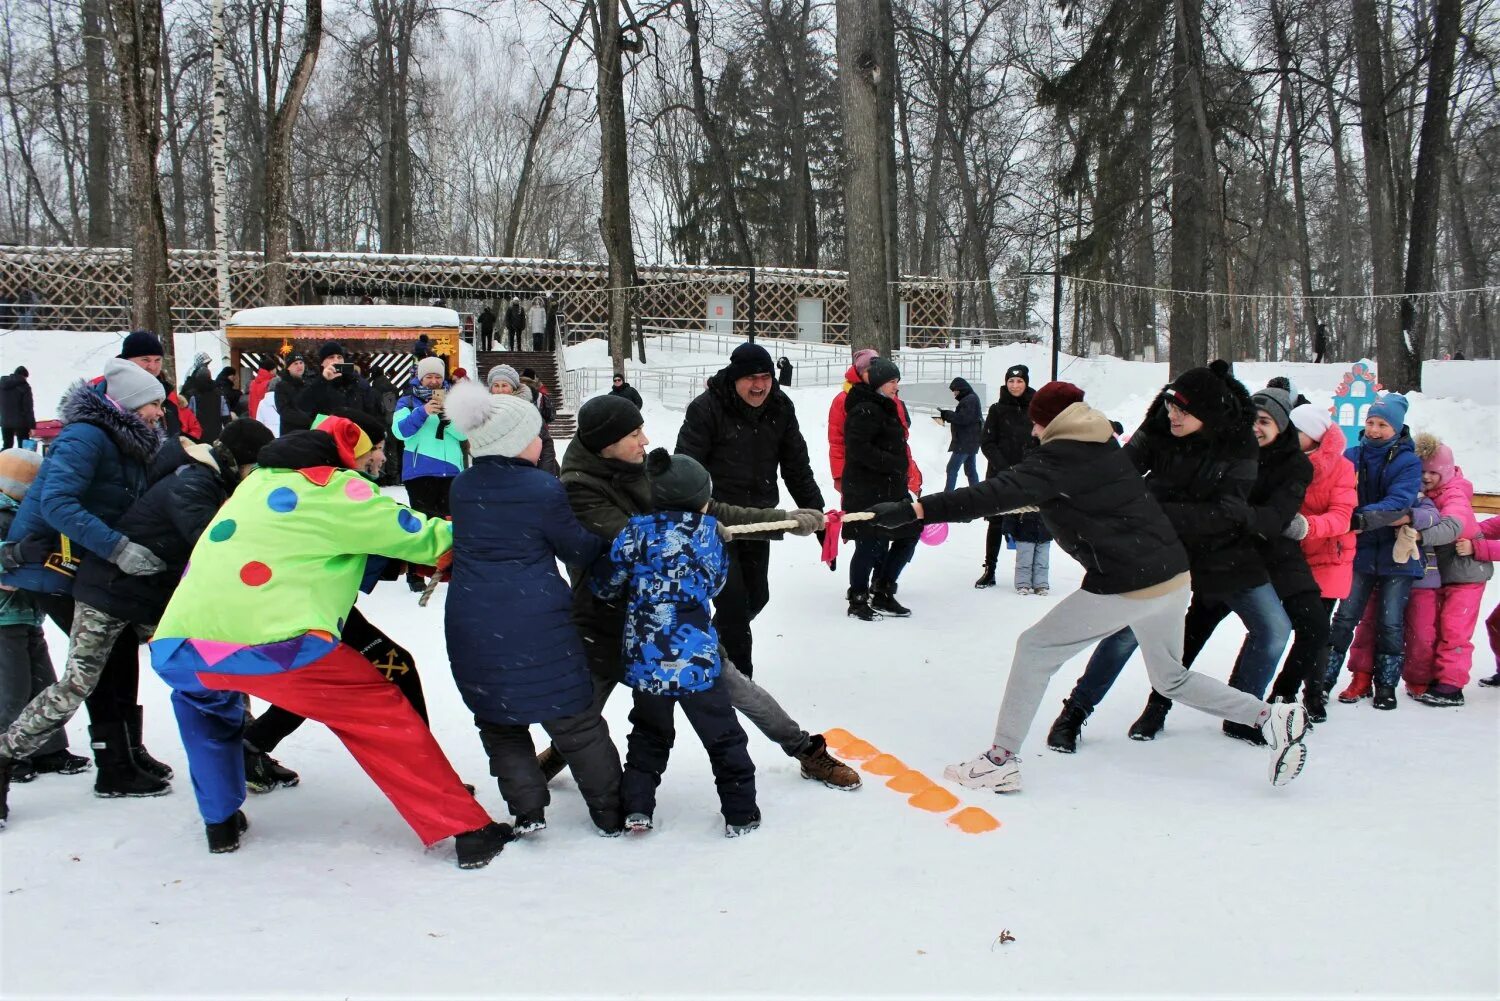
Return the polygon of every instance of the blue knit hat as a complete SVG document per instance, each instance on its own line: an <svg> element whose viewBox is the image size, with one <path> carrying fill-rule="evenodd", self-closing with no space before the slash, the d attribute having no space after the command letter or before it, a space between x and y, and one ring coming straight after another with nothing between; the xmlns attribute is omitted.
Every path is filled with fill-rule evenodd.
<svg viewBox="0 0 1500 1001"><path fill-rule="evenodd" d="M1409 406L1409 402L1405 396L1395 393L1386 393L1370 406L1367 412L1367 418L1372 417L1383 420L1398 432L1405 424Z"/></svg>

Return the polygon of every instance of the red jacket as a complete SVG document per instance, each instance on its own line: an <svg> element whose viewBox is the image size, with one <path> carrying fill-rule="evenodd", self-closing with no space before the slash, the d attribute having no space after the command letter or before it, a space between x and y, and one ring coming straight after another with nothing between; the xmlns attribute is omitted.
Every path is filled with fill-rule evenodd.
<svg viewBox="0 0 1500 1001"><path fill-rule="evenodd" d="M832 401L828 418L828 435L831 473L836 485L841 484L845 460L845 448L844 431L847 394L853 383L862 379L852 363L846 373L846 380L841 390ZM922 475L912 455L908 441L906 450L908 459L908 488L915 494L920 495L923 482ZM900 419L909 436L910 418L904 404L898 397L895 401Z"/></svg>
<svg viewBox="0 0 1500 1001"><path fill-rule="evenodd" d="M248 399L248 415L252 418L256 418L261 403L268 390L269 384L274 375L273 371L260 367L252 380L249 390Z"/></svg>
<svg viewBox="0 0 1500 1001"><path fill-rule="evenodd" d="M1336 424L1327 430L1318 447L1307 455L1314 468L1314 477L1306 492L1300 511L1308 524L1308 533L1301 543L1306 559L1324 598L1348 598L1352 586L1353 564L1356 548L1356 535L1350 529L1351 516L1358 503L1356 472L1353 463L1344 457L1345 441L1343 432Z"/></svg>

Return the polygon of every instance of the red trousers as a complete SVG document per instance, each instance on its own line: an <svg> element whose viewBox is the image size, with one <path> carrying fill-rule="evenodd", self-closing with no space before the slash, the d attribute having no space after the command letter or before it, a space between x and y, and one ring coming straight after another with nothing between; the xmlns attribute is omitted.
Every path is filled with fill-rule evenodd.
<svg viewBox="0 0 1500 1001"><path fill-rule="evenodd" d="M467 790L428 729L402 693L351 647L340 643L332 652L302 668L269 674L197 673L204 688L243 692L329 726L424 843L430 845L454 835L478 829L492 820Z"/></svg>

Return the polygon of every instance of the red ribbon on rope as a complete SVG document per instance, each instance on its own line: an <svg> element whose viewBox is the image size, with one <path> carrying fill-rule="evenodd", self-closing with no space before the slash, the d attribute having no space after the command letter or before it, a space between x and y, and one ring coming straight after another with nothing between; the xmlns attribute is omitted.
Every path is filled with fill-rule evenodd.
<svg viewBox="0 0 1500 1001"><path fill-rule="evenodd" d="M841 529L844 512L836 510L825 512L824 536L821 557L822 562L830 564L836 560L839 548Z"/></svg>

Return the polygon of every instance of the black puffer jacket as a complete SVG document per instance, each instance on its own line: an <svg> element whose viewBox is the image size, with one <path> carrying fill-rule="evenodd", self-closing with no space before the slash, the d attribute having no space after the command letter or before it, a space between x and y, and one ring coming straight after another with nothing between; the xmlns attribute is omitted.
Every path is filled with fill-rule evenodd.
<svg viewBox="0 0 1500 1001"><path fill-rule="evenodd" d="M1033 424L1029 416L1029 406L1036 392L1029 386L1019 398L1002 389L999 400L990 406L981 434L981 449L987 460L986 478L990 478L1019 463L1038 443L1032 432ZM1038 543L1050 541L1051 536L1038 512L1020 515L1011 515L1000 518L1003 531L1016 541Z"/></svg>
<svg viewBox="0 0 1500 1001"><path fill-rule="evenodd" d="M129 576L106 559L90 554L84 559L74 582L74 598L131 623L154 624L159 620L185 568L192 549L238 481L230 458L214 452L205 444L184 445L178 438L164 443L151 468L154 483L122 516L114 527L132 541L149 549L168 566L157 575Z"/></svg>
<svg viewBox="0 0 1500 1001"><path fill-rule="evenodd" d="M949 425L951 430L949 452L964 453L976 453L980 451L983 420L981 416L981 404L979 398L967 381L961 378L954 378L950 384L950 389L959 393L955 408L951 410L944 409L939 411L940 416Z"/></svg>
<svg viewBox="0 0 1500 1001"><path fill-rule="evenodd" d="M845 463L842 481L844 507L849 510L867 510L877 502L908 500L907 481L908 469L905 430L895 402L862 382L851 385L846 401L845 442ZM845 525L841 533L846 540L863 537L892 538L913 538L920 532L920 526L912 525L893 530L878 528L870 522L854 522Z"/></svg>
<svg viewBox="0 0 1500 1001"><path fill-rule="evenodd" d="M587 530L612 541L633 517L653 513L651 482L644 463L632 464L603 458L589 451L576 436L566 449L561 466L561 480L575 518ZM615 682L623 679L622 645L627 599L604 600L589 589L587 575L575 569L571 573L573 588L572 620L580 635L590 670L601 677ZM728 526L787 520L785 511L748 508L711 501L707 513Z"/></svg>
<svg viewBox="0 0 1500 1001"><path fill-rule="evenodd" d="M33 393L23 369L17 371L0 379L0 427L30 430L36 426Z"/></svg>
<svg viewBox="0 0 1500 1001"><path fill-rule="evenodd" d="M714 499L732 504L768 508L779 504L778 472L785 481L796 506L821 509L825 505L811 468L807 446L799 427L793 403L774 382L765 404L754 409L743 402L722 372L709 380L708 388L688 405L674 452L696 458L712 476Z"/></svg>
<svg viewBox="0 0 1500 1001"><path fill-rule="evenodd" d="M305 380L306 386L301 393L296 406L308 416L309 421L315 420L319 415L329 415L340 409L353 409L377 418L381 417L379 406L370 387L360 379L350 375L342 375L333 380L325 380L319 373Z"/></svg>
<svg viewBox="0 0 1500 1001"><path fill-rule="evenodd" d="M1142 424L1124 448L1124 453L1146 479L1147 485L1172 524L1190 557L1194 589L1203 594L1225 594L1253 588L1270 581L1249 532L1233 510L1238 502L1247 501L1258 471L1258 446L1252 431L1255 409L1243 385L1225 373L1226 418L1191 435L1177 439L1171 433L1164 396L1159 394Z"/></svg>
<svg viewBox="0 0 1500 1001"><path fill-rule="evenodd" d="M1320 593L1320 586L1311 573L1301 543L1283 536L1282 532L1300 510L1306 493L1314 476L1313 464L1300 450L1295 428L1290 427L1269 445L1259 450L1257 479L1249 495L1250 513L1248 528L1278 596L1284 598L1305 593Z"/></svg>
<svg viewBox="0 0 1500 1001"><path fill-rule="evenodd" d="M312 416L302 409L299 402L308 385L305 378L295 377L285 372L278 378L274 391L274 402L280 421L280 428L283 435L296 431L304 431L310 428Z"/></svg>
<svg viewBox="0 0 1500 1001"><path fill-rule="evenodd" d="M1041 446L1027 454L1019 464L974 486L921 498L926 521L966 521L1029 505L1039 506L1045 523L1061 547L1085 568L1082 589L1097 594L1121 594L1161 584L1188 570L1188 558L1171 525L1115 439L1107 418L1081 403L1072 405L1050 424Z"/></svg>

